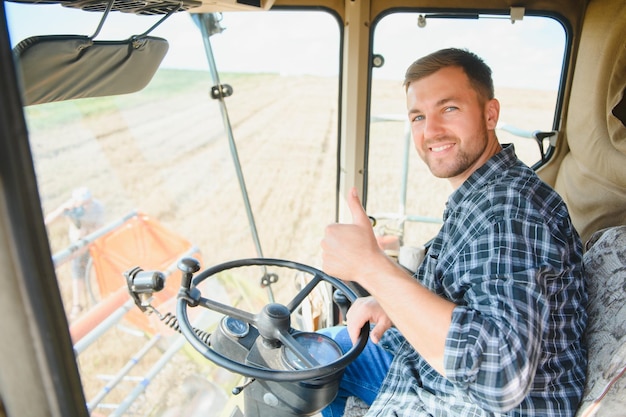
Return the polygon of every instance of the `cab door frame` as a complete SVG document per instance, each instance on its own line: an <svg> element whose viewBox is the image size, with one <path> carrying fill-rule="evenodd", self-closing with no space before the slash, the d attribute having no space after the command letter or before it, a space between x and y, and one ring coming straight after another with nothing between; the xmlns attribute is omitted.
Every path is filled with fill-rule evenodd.
<svg viewBox="0 0 626 417"><path fill-rule="evenodd" d="M3 341L0 345L0 415L21 416L83 417L88 416L75 358L45 230L28 137L9 38L4 2L0 6L0 240L0 280L2 287L0 294L0 331Z"/></svg>

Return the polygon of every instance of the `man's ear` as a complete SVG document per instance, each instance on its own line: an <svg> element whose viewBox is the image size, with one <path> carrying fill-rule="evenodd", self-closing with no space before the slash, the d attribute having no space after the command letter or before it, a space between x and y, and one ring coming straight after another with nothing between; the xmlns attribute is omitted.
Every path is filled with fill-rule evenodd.
<svg viewBox="0 0 626 417"><path fill-rule="evenodd" d="M488 130L495 130L498 122L499 118L500 105L497 99L493 98L493 99L487 101L485 105L485 117L486 125Z"/></svg>

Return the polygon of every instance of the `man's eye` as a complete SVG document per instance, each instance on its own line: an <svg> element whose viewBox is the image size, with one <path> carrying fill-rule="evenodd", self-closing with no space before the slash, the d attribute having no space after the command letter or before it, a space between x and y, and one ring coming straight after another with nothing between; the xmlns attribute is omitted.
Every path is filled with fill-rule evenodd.
<svg viewBox="0 0 626 417"><path fill-rule="evenodd" d="M446 112L450 112L453 111L458 110L458 107L454 106L448 106L450 107L446 107L444 111Z"/></svg>
<svg viewBox="0 0 626 417"><path fill-rule="evenodd" d="M426 118L422 115L418 115L413 118L413 121L421 121L425 119Z"/></svg>

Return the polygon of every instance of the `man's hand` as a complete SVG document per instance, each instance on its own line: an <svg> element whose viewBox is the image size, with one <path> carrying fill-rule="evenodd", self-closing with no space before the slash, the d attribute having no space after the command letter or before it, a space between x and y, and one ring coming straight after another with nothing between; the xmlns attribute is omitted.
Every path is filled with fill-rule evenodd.
<svg viewBox="0 0 626 417"><path fill-rule="evenodd" d="M353 344L357 341L361 328L368 322L375 324L370 333L370 338L374 343L378 343L384 332L392 326L393 324L378 302L372 296L357 298L348 311L347 316L347 330Z"/></svg>
<svg viewBox="0 0 626 417"><path fill-rule="evenodd" d="M369 321L375 324L371 336L372 341L378 342L383 333L393 325L398 329L419 354L433 366L440 374L446 376L443 361L446 339L455 305L424 287L403 268L386 256L378 244L369 219L362 207L354 188L347 199L353 220L351 224L333 224L328 226L322 244L322 252L323 268L325 272L340 279L358 282L373 296L355 302L347 314L348 328L349 335L354 342L362 326ZM417 307L420 313L416 314Z"/></svg>
<svg viewBox="0 0 626 417"><path fill-rule="evenodd" d="M355 188L353 188L348 197L348 205L352 215L352 224L332 224L327 226L325 236L321 243L323 267L325 272L340 279L348 281L358 281L365 274L376 270L371 265L381 257L386 257L380 248L373 231L370 220L363 208Z"/></svg>

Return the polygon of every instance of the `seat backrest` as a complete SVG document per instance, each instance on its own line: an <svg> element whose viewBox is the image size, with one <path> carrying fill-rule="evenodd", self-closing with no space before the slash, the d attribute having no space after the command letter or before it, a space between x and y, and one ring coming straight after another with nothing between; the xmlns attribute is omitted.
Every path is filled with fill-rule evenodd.
<svg viewBox="0 0 626 417"><path fill-rule="evenodd" d="M589 320L585 335L589 360L584 398L577 414L578 417L603 416L626 416L626 225L604 229L594 233L588 241L584 261L587 288L589 296L588 308Z"/></svg>
<svg viewBox="0 0 626 417"><path fill-rule="evenodd" d="M560 163L554 162L554 167L558 166L558 172L553 182L546 173L546 179L565 200L574 225L584 241L589 240L592 233L600 229L626 224L626 169L626 121L620 107L626 91L626 48L624 44L626 37L626 26L622 23L626 15L626 1L589 1L577 56L581 58L576 61L564 132L568 147L559 145L558 156L569 150ZM606 16L616 16L612 20ZM540 175L544 176L542 168Z"/></svg>

